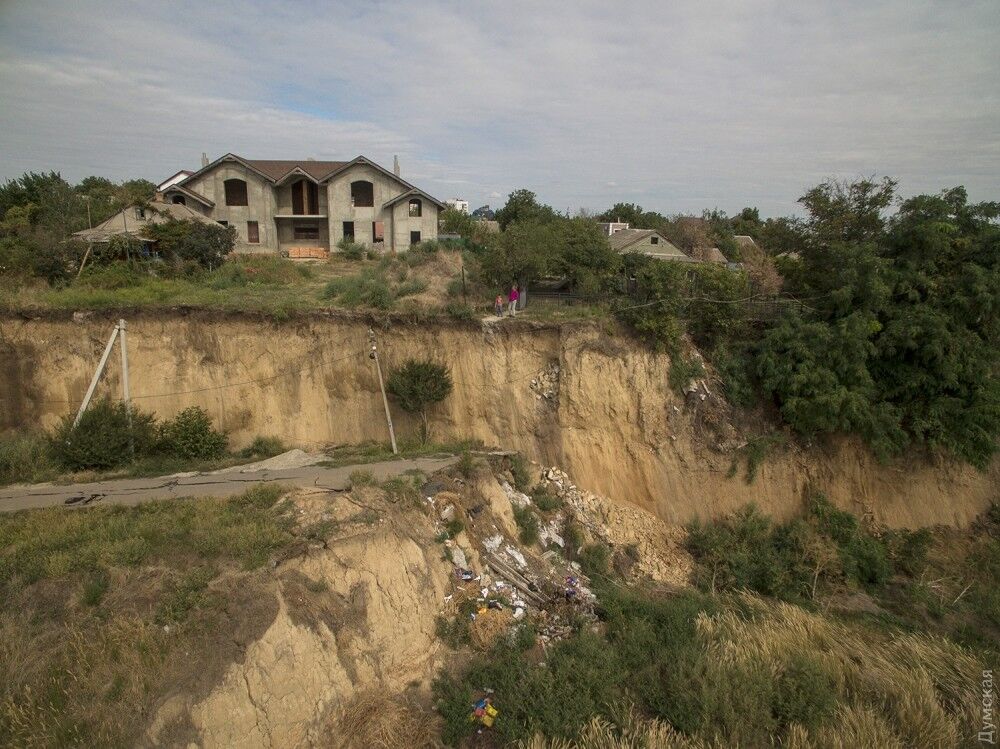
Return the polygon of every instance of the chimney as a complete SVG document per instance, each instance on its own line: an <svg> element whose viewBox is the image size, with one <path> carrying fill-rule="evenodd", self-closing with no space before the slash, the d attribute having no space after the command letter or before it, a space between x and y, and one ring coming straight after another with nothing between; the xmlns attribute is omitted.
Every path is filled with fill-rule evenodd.
<svg viewBox="0 0 1000 749"><path fill-rule="evenodd" d="M209 160L206 152L203 152L201 158L201 165L203 168L208 166L209 164Z"/></svg>
<svg viewBox="0 0 1000 749"><path fill-rule="evenodd" d="M400 166L399 162L398 155L394 155L394 164L393 169L395 176L400 177Z"/></svg>

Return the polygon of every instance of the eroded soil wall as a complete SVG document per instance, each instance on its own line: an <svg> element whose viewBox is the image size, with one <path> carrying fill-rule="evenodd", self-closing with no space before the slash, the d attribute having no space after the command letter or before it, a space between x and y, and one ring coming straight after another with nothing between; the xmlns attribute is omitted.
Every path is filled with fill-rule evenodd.
<svg viewBox="0 0 1000 749"><path fill-rule="evenodd" d="M431 412L435 440L475 438L490 446L520 449L541 463L560 465L588 489L651 509L670 523L720 516L751 501L778 518L796 514L809 487L825 491L838 506L869 513L890 526L966 525L998 495L999 466L986 473L955 463L914 458L887 466L878 464L864 448L846 439L810 448L785 448L765 461L751 485L730 473L734 448L743 437L738 426L720 430L714 392L704 401L676 396L668 386L669 359L592 326L544 326L505 322L491 324L393 321L376 327L383 366L387 372L407 358L431 356L450 365L455 385L453 395ZM279 322L251 317L149 312L127 317L131 392L138 405L165 418L192 404L206 408L239 446L259 435L272 435L304 448L388 438L373 361L368 356L368 321L343 316L314 316ZM110 315L79 318L0 319L0 429L50 427L78 407L114 322ZM120 358L116 349L97 393L120 395ZM397 435L415 437L418 421L394 407Z"/></svg>

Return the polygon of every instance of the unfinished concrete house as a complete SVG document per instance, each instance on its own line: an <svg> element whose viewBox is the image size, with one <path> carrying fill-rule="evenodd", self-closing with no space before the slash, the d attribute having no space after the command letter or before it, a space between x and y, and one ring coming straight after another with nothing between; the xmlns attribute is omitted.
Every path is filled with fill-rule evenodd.
<svg viewBox="0 0 1000 749"><path fill-rule="evenodd" d="M399 176L397 161L392 172L362 156L349 161L285 160L246 159L231 153L209 163L204 156L202 169L163 190L165 201L190 207L219 222L237 229L237 249L246 252L275 252L294 257L324 257L344 238L389 251L405 251L413 244L437 238L438 214L446 206Z"/></svg>

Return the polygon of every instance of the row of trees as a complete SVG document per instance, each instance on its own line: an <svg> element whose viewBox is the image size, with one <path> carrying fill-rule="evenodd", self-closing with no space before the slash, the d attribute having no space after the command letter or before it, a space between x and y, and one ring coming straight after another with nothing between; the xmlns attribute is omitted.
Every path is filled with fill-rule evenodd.
<svg viewBox="0 0 1000 749"><path fill-rule="evenodd" d="M496 216L502 232L477 238L484 247L478 259L483 279L497 284L549 275L567 276L583 291L604 291L621 318L652 344L679 357L681 336L689 334L723 375L729 397L742 406L771 401L788 424L805 436L848 432L862 436L880 456L894 455L911 446L946 449L976 466L986 466L996 451L1000 428L1000 203L970 203L963 187L901 200L892 179L864 179L851 182L824 181L800 197L804 217L762 219L752 207L732 217L714 210L697 219L670 217L623 202L592 218L562 216L527 190L516 190ZM676 264L614 253L593 220L625 221L636 227L657 229L684 250L714 245L743 266L737 271L711 264ZM631 295L620 294L622 271L637 282ZM749 235L756 243L737 245L734 235Z"/></svg>
<svg viewBox="0 0 1000 749"><path fill-rule="evenodd" d="M45 173L27 173L0 186L0 271L6 279L21 280L31 277L41 278L55 285L65 284L78 274L85 262L99 265L142 257L141 242L124 236L113 238L111 242L89 250L85 244L71 239L74 232L99 224L128 206L147 205L154 195L155 185L147 180L129 180L117 183L102 177L91 176L72 186L56 172ZM235 233L231 228L187 221L172 221L148 227L148 239L156 243L158 254L171 261L168 269L184 272L192 268L217 266L234 245Z"/></svg>
<svg viewBox="0 0 1000 749"><path fill-rule="evenodd" d="M998 202L970 204L964 187L897 201L895 181L862 180L850 183L825 182L799 199L807 214L802 220L786 220L782 242L767 249L787 254L777 260L783 292L760 317L751 275L701 267L694 292L682 267L647 262L637 269L640 295L627 305L621 316L654 344L674 350L681 334L688 331L725 377L730 398L746 406L761 398L773 401L786 422L803 434L859 433L880 456L893 455L912 445L945 448L977 466L985 466L996 451L1000 429L1000 231ZM766 243L767 231L753 212L745 211L730 224Z"/></svg>

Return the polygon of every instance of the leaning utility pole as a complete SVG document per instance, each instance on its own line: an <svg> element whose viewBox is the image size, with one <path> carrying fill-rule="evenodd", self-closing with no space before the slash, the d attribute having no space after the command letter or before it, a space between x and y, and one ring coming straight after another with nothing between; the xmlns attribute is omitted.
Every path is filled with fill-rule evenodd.
<svg viewBox="0 0 1000 749"><path fill-rule="evenodd" d="M398 452L394 431L379 360L377 351L377 347L374 330L369 327L368 336L370 347L369 357L375 362L378 379L391 441L392 450L394 455L399 453Z"/></svg>
<svg viewBox="0 0 1000 749"><path fill-rule="evenodd" d="M115 342L116 338L121 337L122 375L123 399L127 406L130 398L125 325L125 321L121 318L114 328L93 376L73 423L74 427L78 425L92 398L99 380L105 368Z"/></svg>

